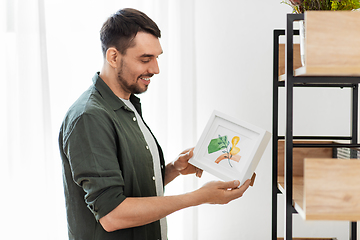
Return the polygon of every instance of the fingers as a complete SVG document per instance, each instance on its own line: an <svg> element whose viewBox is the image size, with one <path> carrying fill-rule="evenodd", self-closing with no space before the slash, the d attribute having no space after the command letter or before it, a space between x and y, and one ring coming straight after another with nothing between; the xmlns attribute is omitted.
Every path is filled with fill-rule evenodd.
<svg viewBox="0 0 360 240"><path fill-rule="evenodd" d="M250 180L245 181L244 184L242 184L239 188L240 182L237 180L233 181L231 181L228 186L229 186L228 190L226 191L228 199L228 203L229 202L235 199L242 197L245 191L249 188L250 182ZM229 190L229 188L230 188L232 189Z"/></svg>
<svg viewBox="0 0 360 240"><path fill-rule="evenodd" d="M203 172L204 171L200 169L196 167L195 167L195 171L196 177L201 178Z"/></svg>
<svg viewBox="0 0 360 240"><path fill-rule="evenodd" d="M204 185L202 189L205 192L201 195L208 197L206 199L206 203L215 204L226 204L233 200L234 200L243 196L244 192L246 191L249 186L250 182L250 180L245 181L240 187L240 181L236 180L233 181L224 182L220 181L214 182L210 182Z"/></svg>
<svg viewBox="0 0 360 240"><path fill-rule="evenodd" d="M255 181L256 175L256 173L254 172L250 180L250 186L253 186Z"/></svg>
<svg viewBox="0 0 360 240"><path fill-rule="evenodd" d="M185 150L180 153L180 154L184 154L190 152L191 150L191 153L194 149L194 147L186 149Z"/></svg>
<svg viewBox="0 0 360 240"><path fill-rule="evenodd" d="M219 181L220 187L218 188L229 189L234 189L238 188L242 190L246 190L250 185L251 181L252 180L248 179L240 187L240 182L239 180L235 180L226 182L223 182Z"/></svg>
<svg viewBox="0 0 360 240"><path fill-rule="evenodd" d="M249 180L246 180L242 186L241 185L239 189L243 191L244 192L247 190L251 183L251 179L247 179Z"/></svg>
<svg viewBox="0 0 360 240"><path fill-rule="evenodd" d="M174 162L173 162L176 169L177 170L178 170L180 174L185 175L191 174L195 173L196 177L201 178L203 172L204 171L200 169L187 162L192 158L194 153L193 152L194 148L190 148L183 151Z"/></svg>
<svg viewBox="0 0 360 240"><path fill-rule="evenodd" d="M240 184L240 181L236 180L232 181L222 182L220 181L218 182L219 186L219 188L226 189L226 190L229 189L233 189L237 188Z"/></svg>
<svg viewBox="0 0 360 240"><path fill-rule="evenodd" d="M174 164L175 168L179 171L181 171L187 168L189 164L188 163L189 159L191 158L193 154L192 151L184 151L178 156L176 160L174 160Z"/></svg>
<svg viewBox="0 0 360 240"><path fill-rule="evenodd" d="M181 153L178 158L180 160L186 162L193 156L193 149L191 149L187 151L186 150Z"/></svg>

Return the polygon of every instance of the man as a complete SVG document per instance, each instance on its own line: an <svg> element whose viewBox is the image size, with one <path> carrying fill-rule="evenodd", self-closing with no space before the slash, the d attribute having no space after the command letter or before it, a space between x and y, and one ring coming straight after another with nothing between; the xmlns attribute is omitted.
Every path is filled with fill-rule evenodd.
<svg viewBox="0 0 360 240"><path fill-rule="evenodd" d="M165 217L177 210L206 203L224 204L241 196L250 184L247 180L241 187L239 181L221 182L210 182L194 192L176 196L163 196L163 187L181 174L196 174L199 178L203 172L187 162L193 155L192 149L183 151L176 160L166 165L161 148L145 123L142 119L140 101L135 95L146 91L153 75L159 73L157 58L163 53L159 42L160 31L155 23L143 13L133 9L122 9L110 17L104 24L100 32L104 59L103 69L93 77L93 84L70 108L60 129L59 144L63 165L63 175L66 203L69 238L79 240L135 239L142 240L167 239Z"/></svg>

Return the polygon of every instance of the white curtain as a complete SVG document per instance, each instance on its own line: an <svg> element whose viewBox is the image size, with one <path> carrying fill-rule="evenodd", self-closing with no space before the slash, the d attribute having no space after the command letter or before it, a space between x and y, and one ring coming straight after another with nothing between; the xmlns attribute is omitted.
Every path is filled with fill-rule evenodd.
<svg viewBox="0 0 360 240"><path fill-rule="evenodd" d="M69 107L83 91L87 89L95 72L101 70L102 58L99 37L99 31L103 22L112 13L123 7L132 7L143 11L158 23L163 35L161 41L164 53L160 58L160 75L153 78L148 92L139 96L142 100L144 118L158 139L164 150L167 161L171 161L182 150L195 144L197 139L195 125L195 82L194 27L193 21L194 3L190 0L181 1L151 0L126 1L94 0L0 0L0 63L1 81L0 108L2 112L0 120L0 170L1 190L0 202L3 222L0 226L0 239L67 239L67 232L61 172L61 162L57 145L58 131L63 117ZM169 216L169 239L196 239L196 209L189 209ZM166 194L178 194L196 188L196 182L192 176L176 180L167 187Z"/></svg>
<svg viewBox="0 0 360 240"><path fill-rule="evenodd" d="M0 147L1 157L1 172L0 176L2 185L1 204L4 208L0 233L2 239L25 239L31 235L39 239L49 239L58 231L57 224L61 222L60 218L53 218L57 214L59 203L62 197L60 185L55 179L60 174L56 170L59 166L53 156L52 140L56 137L52 131L51 110L49 98L49 83L47 63L46 42L44 19L44 3L40 1L1 1L0 64L2 76L1 81L2 90L0 103L2 112L0 128L1 132L1 143Z"/></svg>

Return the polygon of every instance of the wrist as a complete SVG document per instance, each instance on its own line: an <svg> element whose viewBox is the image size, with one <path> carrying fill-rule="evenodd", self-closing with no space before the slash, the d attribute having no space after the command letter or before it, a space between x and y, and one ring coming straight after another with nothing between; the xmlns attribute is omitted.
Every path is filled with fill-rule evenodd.
<svg viewBox="0 0 360 240"><path fill-rule="evenodd" d="M173 162L172 162L168 164L167 164L165 168L165 181L164 185L166 185L178 176L180 175L180 173L175 167Z"/></svg>
<svg viewBox="0 0 360 240"><path fill-rule="evenodd" d="M170 162L167 166L167 170L173 174L171 175L175 175L176 177L180 175L180 171L176 168L175 163L175 161Z"/></svg>
<svg viewBox="0 0 360 240"><path fill-rule="evenodd" d="M209 203L208 202L207 199L207 194L203 192L201 188L199 189L198 189L188 193L191 197L192 201L192 206L196 206Z"/></svg>

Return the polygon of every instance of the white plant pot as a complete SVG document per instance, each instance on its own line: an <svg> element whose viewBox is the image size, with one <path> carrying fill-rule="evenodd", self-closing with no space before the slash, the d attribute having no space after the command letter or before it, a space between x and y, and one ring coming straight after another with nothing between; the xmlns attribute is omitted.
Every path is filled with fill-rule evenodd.
<svg viewBox="0 0 360 240"><path fill-rule="evenodd" d="M302 66L305 66L305 25L304 20L300 20L299 23L299 29L300 45L300 53Z"/></svg>

